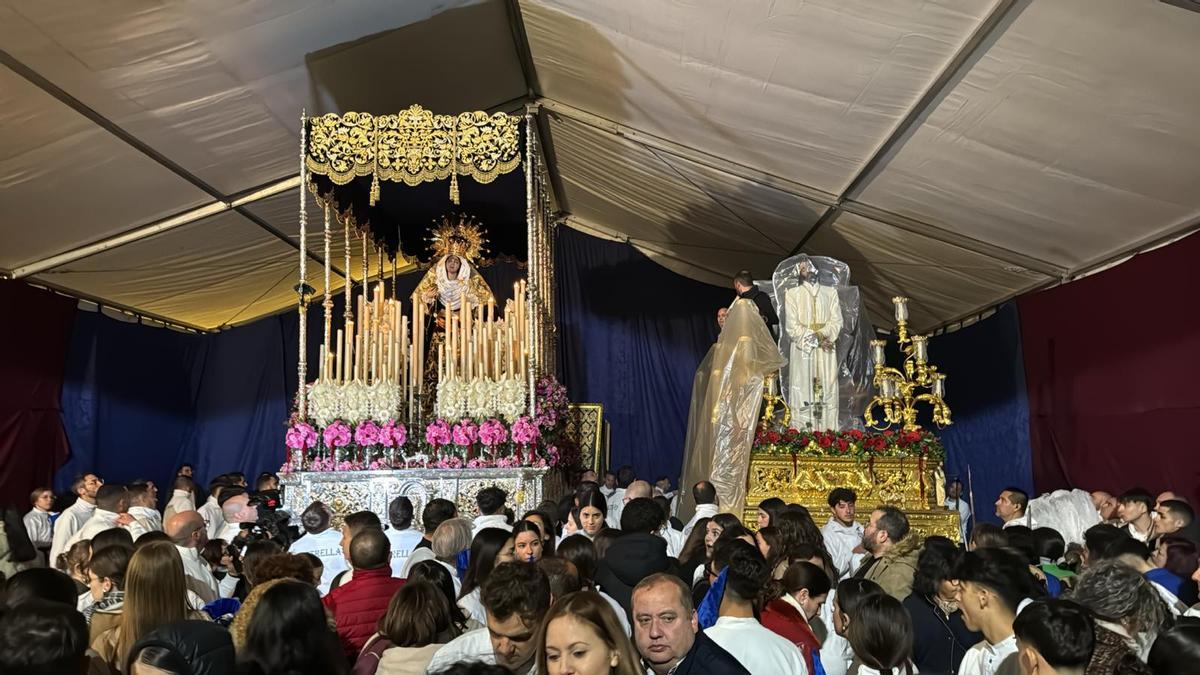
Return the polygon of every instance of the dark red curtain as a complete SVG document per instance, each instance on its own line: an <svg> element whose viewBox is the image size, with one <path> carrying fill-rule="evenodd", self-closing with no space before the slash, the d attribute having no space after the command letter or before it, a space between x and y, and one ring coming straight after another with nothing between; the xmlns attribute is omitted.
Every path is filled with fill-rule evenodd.
<svg viewBox="0 0 1200 675"><path fill-rule="evenodd" d="M67 456L68 446L60 415L60 395L69 338L76 309L76 301L49 291L34 288L22 282L0 281L0 314L3 324L0 334L0 502L29 508L28 497L31 490L42 485L49 486L54 470Z"/></svg>
<svg viewBox="0 0 1200 675"><path fill-rule="evenodd" d="M1196 499L1200 490L1200 317L1195 293L1200 287L1200 236L1194 235L1161 249L1137 256L1124 264L1069 284L1019 299L1029 404L1034 481L1039 491L1068 487L1121 491L1137 485L1154 492L1171 489Z"/></svg>

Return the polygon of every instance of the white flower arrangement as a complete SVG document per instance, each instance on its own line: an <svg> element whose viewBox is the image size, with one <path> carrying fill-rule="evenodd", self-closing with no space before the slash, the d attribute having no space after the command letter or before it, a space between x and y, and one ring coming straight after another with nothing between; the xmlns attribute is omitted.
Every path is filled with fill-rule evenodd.
<svg viewBox="0 0 1200 675"><path fill-rule="evenodd" d="M400 388L386 383L378 382L368 386L357 380L344 385L328 382L317 382L310 385L308 397L308 415L319 427L324 427L339 419L353 425L369 420L382 423L395 418L402 404L402 392Z"/></svg>
<svg viewBox="0 0 1200 675"><path fill-rule="evenodd" d="M526 412L527 406L527 389L524 380L520 378L507 378L497 383L497 409L500 415L507 421L511 423Z"/></svg>

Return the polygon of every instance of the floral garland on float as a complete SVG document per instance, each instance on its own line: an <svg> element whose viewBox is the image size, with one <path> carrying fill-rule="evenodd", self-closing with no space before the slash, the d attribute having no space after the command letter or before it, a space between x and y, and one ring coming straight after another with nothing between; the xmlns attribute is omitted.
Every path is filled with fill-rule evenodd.
<svg viewBox="0 0 1200 675"><path fill-rule="evenodd" d="M382 409L373 407L368 386L362 402L342 403L342 410L359 412L356 423L310 412L314 425L293 417L284 438L290 457L303 456L303 468L290 459L278 470L282 476L302 469L312 471L349 471L400 468L476 468L551 467L570 471L581 461L578 445L566 435L568 400L564 386L548 375L535 382L535 407L533 416L524 415L525 388L520 386L521 397L509 400L518 387L506 381L495 383L502 386L466 398L464 407L451 409L439 406L439 417L420 429L413 430L393 419L372 419L372 412Z"/></svg>
<svg viewBox="0 0 1200 675"><path fill-rule="evenodd" d="M842 431L820 431L788 429L780 431L760 427L756 433L753 452L775 455L791 455L795 457L830 457L849 458L868 462L876 458L921 459L941 461L945 460L945 449L941 442L934 434L922 429L914 431L896 431L890 429L878 432L853 429Z"/></svg>

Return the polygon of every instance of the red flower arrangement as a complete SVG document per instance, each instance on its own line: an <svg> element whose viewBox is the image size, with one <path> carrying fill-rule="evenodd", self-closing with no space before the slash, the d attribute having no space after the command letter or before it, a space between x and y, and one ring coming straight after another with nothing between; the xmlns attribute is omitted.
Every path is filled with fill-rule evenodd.
<svg viewBox="0 0 1200 675"><path fill-rule="evenodd" d="M752 452L780 455L847 457L865 460L881 457L896 458L920 458L936 460L945 460L945 448L934 434L926 430L910 431L885 430L881 432L865 431L854 429L842 431L819 431L788 429L781 432L773 429L758 428Z"/></svg>

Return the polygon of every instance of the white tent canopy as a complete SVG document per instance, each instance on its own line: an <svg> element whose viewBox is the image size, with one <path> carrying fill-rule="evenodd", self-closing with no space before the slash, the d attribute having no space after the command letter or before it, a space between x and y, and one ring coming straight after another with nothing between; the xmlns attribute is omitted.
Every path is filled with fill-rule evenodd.
<svg viewBox="0 0 1200 675"><path fill-rule="evenodd" d="M516 111L532 100L545 111L542 135L559 206L569 226L625 240L680 274L723 284L741 267L764 277L794 249L848 261L877 324L886 324L892 295L911 296L913 324L925 330L963 320L1019 293L1071 278L1197 228L1200 217L1200 81L1193 64L1200 37L1200 14L1156 0L718 0L417 1L216 0L205 2L6 0L0 2L0 273L205 331L245 322L293 306L298 264L299 114L348 111L395 112L414 102L446 114L473 109ZM323 255L321 238L309 236L311 273ZM342 248L334 249L335 286L342 286ZM316 205L310 204L310 234L321 227Z"/></svg>

